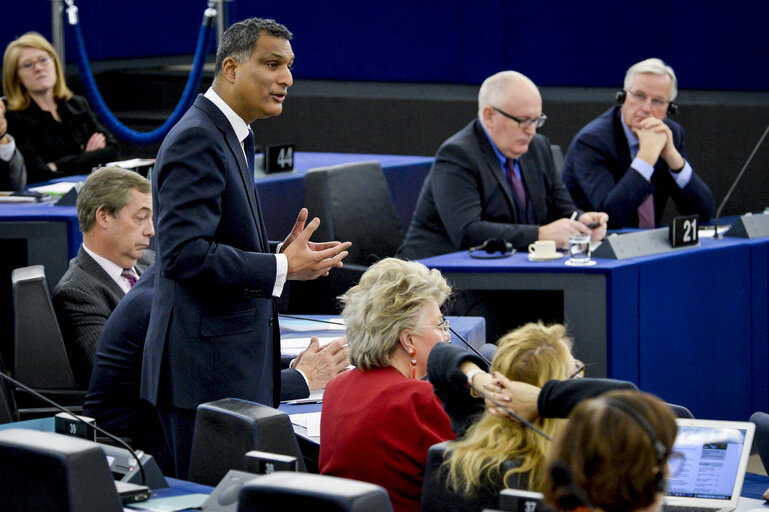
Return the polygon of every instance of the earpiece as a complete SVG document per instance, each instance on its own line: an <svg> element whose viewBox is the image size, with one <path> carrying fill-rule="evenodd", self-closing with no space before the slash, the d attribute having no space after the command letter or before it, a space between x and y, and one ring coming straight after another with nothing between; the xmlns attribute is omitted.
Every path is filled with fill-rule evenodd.
<svg viewBox="0 0 769 512"><path fill-rule="evenodd" d="M654 476L654 483L657 490L663 493L666 491L666 482L664 476L663 469L667 450L664 444L655 433L654 430L647 420L640 415L637 411L623 402L612 398L608 398L604 401L609 405L621 411L625 414L629 416L644 430L650 441L654 450L655 459L657 466L657 470Z"/></svg>
<svg viewBox="0 0 769 512"><path fill-rule="evenodd" d="M515 252L512 243L501 239L494 239L490 238L480 245L472 247L468 250L470 256L474 258L487 259L508 257ZM479 254L482 250L484 253Z"/></svg>

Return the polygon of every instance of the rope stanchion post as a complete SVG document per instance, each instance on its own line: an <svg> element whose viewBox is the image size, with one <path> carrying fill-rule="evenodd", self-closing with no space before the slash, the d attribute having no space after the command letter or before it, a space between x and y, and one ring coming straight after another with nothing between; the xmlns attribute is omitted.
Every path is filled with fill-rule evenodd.
<svg viewBox="0 0 769 512"><path fill-rule="evenodd" d="M74 0L65 0L68 6L66 10L68 23L74 30L77 55L77 62L87 97L98 115L111 131L121 138L136 144L151 144L162 140L192 104L202 79L203 69L210 44L211 33L217 11L212 7L213 2L209 0L209 6L204 12L203 19L199 33L193 65L182 96L170 117L159 127L149 132L138 132L122 124L108 108L98 89L88 61L82 30L79 22L78 9L74 4Z"/></svg>
<svg viewBox="0 0 769 512"><path fill-rule="evenodd" d="M65 48L64 29L62 16L63 10L63 4L62 0L51 0L51 6L52 38L52 44L58 55L63 66L66 66Z"/></svg>

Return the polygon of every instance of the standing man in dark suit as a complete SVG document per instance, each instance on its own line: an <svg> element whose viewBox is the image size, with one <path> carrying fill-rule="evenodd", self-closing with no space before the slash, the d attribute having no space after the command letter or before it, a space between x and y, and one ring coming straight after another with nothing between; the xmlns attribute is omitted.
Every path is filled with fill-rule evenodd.
<svg viewBox="0 0 769 512"><path fill-rule="evenodd" d="M518 72L503 71L486 79L480 88L478 102L478 118L447 140L437 152L433 166L425 181L404 243L399 250L400 256L415 259L471 248L490 238L511 242L516 248L525 248L535 240L555 240L558 247L566 247L569 234L591 233L587 225L597 221L600 225L592 231L592 240L601 240L605 234L607 215L595 212L579 212L576 221L569 218L577 209L555 170L548 140L535 132L545 121L540 93L532 81Z"/></svg>
<svg viewBox="0 0 769 512"><path fill-rule="evenodd" d="M604 210L610 215L610 227L631 227L652 228L659 224L670 197L680 214L699 214L701 222L706 222L714 212L714 200L709 188L693 170L686 158L683 127L667 118L667 114L676 112L677 79L672 68L659 59L651 58L635 64L629 68L625 76L624 89L617 94L618 104L585 126L574 139L565 158L563 180L579 208L591 208Z"/></svg>
<svg viewBox="0 0 769 512"><path fill-rule="evenodd" d="M281 245L268 241L253 180L254 142L249 125L257 119L279 115L292 80L291 69L294 57L290 42L292 34L283 26L271 20L252 18L232 25L223 33L217 53L213 86L199 98L164 140L157 157L153 186L158 228L158 267L142 371L142 397L157 405L175 459L178 477L187 476L196 408L199 404L228 397L239 398L276 406L280 395L278 322L273 298L280 295L286 279L314 279L341 265L349 243L330 242L317 244L308 241L320 222L315 218L305 227L308 212L303 208L291 233Z"/></svg>
<svg viewBox="0 0 769 512"><path fill-rule="evenodd" d="M68 269L54 289L52 299L77 384L84 389L88 386L98 341L106 321L119 302L154 258L154 254L146 250L153 233L151 186L147 180L136 172L115 167L105 167L94 172L86 180L76 199L79 227L83 235L83 242L76 257L71 260Z"/></svg>
<svg viewBox="0 0 769 512"><path fill-rule="evenodd" d="M130 439L132 447L152 454L163 468L164 474L173 475L173 466L170 454L156 409L148 402L140 398L142 356L149 322L156 269L154 264L148 267L136 284L117 306L105 324L97 349L90 383L83 410L85 415L94 418L99 426L120 437ZM313 338L313 343L293 361L293 367L281 370L281 400L305 398L314 390L323 389L332 378L344 371L349 364L345 338L340 338L319 349L317 338Z"/></svg>

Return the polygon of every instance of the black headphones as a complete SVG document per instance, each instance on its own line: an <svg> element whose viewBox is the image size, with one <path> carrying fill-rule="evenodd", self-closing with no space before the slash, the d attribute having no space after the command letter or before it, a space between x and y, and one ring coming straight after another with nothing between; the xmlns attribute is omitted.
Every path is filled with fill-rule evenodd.
<svg viewBox="0 0 769 512"><path fill-rule="evenodd" d="M651 443L654 451L656 464L658 468L654 476L654 483L657 490L663 493L666 491L666 483L663 471L667 451L664 443L660 440L647 420L631 407L623 402L614 398L605 398L605 403L621 411L632 418L645 432Z"/></svg>
<svg viewBox="0 0 769 512"><path fill-rule="evenodd" d="M620 90L616 92L615 97L617 104L622 105L625 101L628 93L624 90ZM667 112L670 115L674 115L679 112L679 107L675 102L670 101L668 105Z"/></svg>
<svg viewBox="0 0 769 512"><path fill-rule="evenodd" d="M489 259L509 257L511 255L516 252L511 243L505 240L489 238L483 244L469 248L468 252L471 257L481 259Z"/></svg>

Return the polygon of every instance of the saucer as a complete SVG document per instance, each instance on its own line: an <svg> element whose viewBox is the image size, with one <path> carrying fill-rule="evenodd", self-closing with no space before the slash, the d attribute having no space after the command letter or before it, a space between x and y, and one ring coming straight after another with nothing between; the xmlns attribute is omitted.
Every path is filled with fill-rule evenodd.
<svg viewBox="0 0 769 512"><path fill-rule="evenodd" d="M585 263L575 263L570 260L570 259L565 262L565 264L569 266L580 267L584 267L596 265L596 261L592 259Z"/></svg>
<svg viewBox="0 0 769 512"><path fill-rule="evenodd" d="M542 256L538 256L534 253L529 253L528 256L529 261L549 261L559 259L563 257L563 253L559 252L554 253Z"/></svg>

